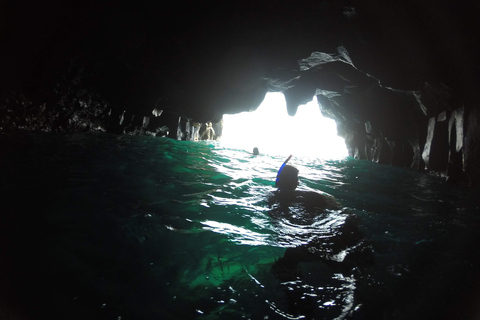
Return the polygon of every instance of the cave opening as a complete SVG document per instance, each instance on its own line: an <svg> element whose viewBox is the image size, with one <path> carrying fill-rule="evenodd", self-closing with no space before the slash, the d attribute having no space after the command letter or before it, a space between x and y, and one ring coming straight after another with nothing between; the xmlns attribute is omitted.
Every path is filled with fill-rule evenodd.
<svg viewBox="0 0 480 320"><path fill-rule="evenodd" d="M299 106L295 116L288 116L285 99L283 93L268 93L260 106L254 111L235 114L224 114L223 119L223 132L220 141L223 146L251 151L257 146L261 154L281 155L290 154L313 157L324 159L343 159L349 155L343 138L338 136L335 121L322 116L316 96L311 102Z"/></svg>

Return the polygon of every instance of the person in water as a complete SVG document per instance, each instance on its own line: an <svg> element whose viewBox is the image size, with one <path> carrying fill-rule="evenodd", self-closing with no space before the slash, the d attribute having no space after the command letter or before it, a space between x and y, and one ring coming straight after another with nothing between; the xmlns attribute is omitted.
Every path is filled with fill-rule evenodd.
<svg viewBox="0 0 480 320"><path fill-rule="evenodd" d="M268 206L278 213L290 214L290 207L301 207L304 214L302 218L311 218L309 220L326 210L340 210L341 206L339 202L335 200L332 196L312 191L301 190L297 190L299 183L299 177L298 179L299 170L295 167L286 163L292 158L289 156L279 170L277 176L275 184L277 190L269 194L267 198ZM299 210L296 211L298 215Z"/></svg>
<svg viewBox="0 0 480 320"><path fill-rule="evenodd" d="M259 155L259 149L256 147L254 147L253 150L253 155Z"/></svg>
<svg viewBox="0 0 480 320"><path fill-rule="evenodd" d="M331 195L310 190L302 190L299 186L299 170L295 167L286 163L292 158L289 156L279 169L275 183L276 190L268 194L267 203L270 209L269 214L277 231L278 241L287 245L284 255L278 258L272 266L272 273L283 282L297 281L305 276L312 277L318 276L318 281L322 281L326 275L343 274L350 276L357 270L361 270L373 262L373 255L369 247L365 242L363 234L359 230L355 216L349 212ZM296 315L308 315L310 319L317 317L316 310L316 301L305 302L301 289L292 292L289 288L286 292L290 307L289 313Z"/></svg>

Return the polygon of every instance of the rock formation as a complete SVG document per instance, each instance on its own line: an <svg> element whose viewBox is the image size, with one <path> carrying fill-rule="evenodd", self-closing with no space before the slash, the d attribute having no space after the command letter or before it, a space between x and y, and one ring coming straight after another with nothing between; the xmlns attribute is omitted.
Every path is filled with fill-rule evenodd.
<svg viewBox="0 0 480 320"><path fill-rule="evenodd" d="M267 1L178 1L169 5L159 2L118 3L99 0L95 1L45 1L39 2L13 1L2 3L0 25L0 87L0 130L22 129L66 132L95 130L131 134L146 134L191 140L203 129L193 124L213 122L215 133L221 134L220 120L223 114L255 110L268 92L281 92L285 95L289 115L295 115L298 106L317 96L323 114L336 120L339 134L345 138L351 156L378 162L444 173L451 181L479 182L479 111L476 91L480 81L479 53L480 5L471 1L424 0L305 1L289 0Z"/></svg>

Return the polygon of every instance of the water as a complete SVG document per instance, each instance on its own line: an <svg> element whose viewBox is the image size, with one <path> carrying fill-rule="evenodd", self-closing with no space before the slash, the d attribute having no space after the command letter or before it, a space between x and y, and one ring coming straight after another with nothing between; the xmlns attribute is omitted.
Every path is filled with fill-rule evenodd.
<svg viewBox="0 0 480 320"><path fill-rule="evenodd" d="M349 158L335 161L293 157L290 163L300 169L300 189L321 191L333 196L343 205L341 210L331 210L312 219L274 216L264 198L272 190L277 170L288 154L254 156L248 151L225 148L218 142L190 142L148 137L117 136L105 134L70 134L20 133L14 136L1 135L1 233L2 313L36 319L40 316L52 319L450 319L472 319L479 314L477 303L480 296L479 213L478 191L449 186L434 175ZM281 269L279 261L302 252L300 248L308 248L314 255L299 257L293 268Z"/></svg>

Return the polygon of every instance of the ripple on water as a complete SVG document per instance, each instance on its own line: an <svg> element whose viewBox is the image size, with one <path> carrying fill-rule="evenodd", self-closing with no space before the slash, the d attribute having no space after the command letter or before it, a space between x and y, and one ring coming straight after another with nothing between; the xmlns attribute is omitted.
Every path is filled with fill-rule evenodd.
<svg viewBox="0 0 480 320"><path fill-rule="evenodd" d="M152 319L224 319L249 318L294 319L309 318L342 319L381 314L387 317L420 305L433 313L447 310L449 305L437 292L451 292L452 303L462 302L455 297L465 297L479 268L478 253L479 204L475 192L448 188L436 177L417 172L350 159L327 161L292 156L290 163L300 168L300 189L326 192L336 197L345 208L340 211L327 211L313 218L296 208L289 216L276 216L267 205L265 197L272 190L277 171L287 156L252 156L249 151L226 149L215 143L199 143L144 137L81 134L66 136L31 134L36 136L13 149L1 136L3 188L2 217L13 212L3 236L18 244L12 263L20 268L15 274L29 276L40 288L25 287L23 279L12 278L11 282L21 286L21 292L32 292L27 301L44 303L48 310L60 310L50 301L58 301L58 292L67 292L92 309L99 308L113 317Z"/></svg>

